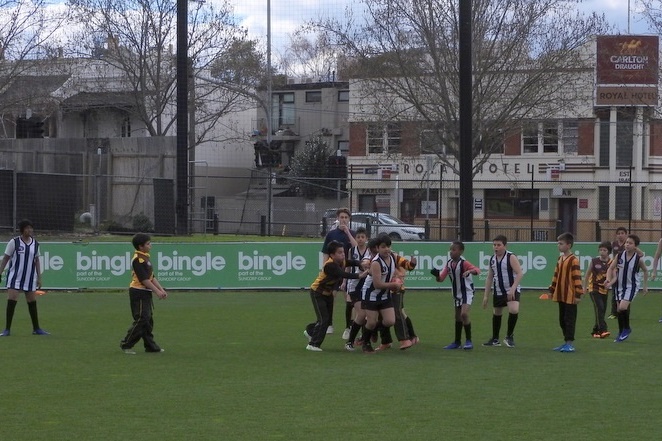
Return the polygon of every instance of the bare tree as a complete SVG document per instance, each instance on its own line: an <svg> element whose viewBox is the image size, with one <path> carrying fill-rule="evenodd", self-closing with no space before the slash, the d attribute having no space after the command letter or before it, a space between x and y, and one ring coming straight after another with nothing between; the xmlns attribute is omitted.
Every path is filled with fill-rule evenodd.
<svg viewBox="0 0 662 441"><path fill-rule="evenodd" d="M176 55L173 50L176 45L176 2L152 0L68 0L74 18L83 31L76 40L78 55L86 57L102 71L93 87L98 91L126 91L133 103L128 110L143 123L151 136L162 136L173 132L176 121L175 107L176 77ZM231 126L219 128L223 116L235 111L255 107L249 95L260 79L258 66L263 62L254 42L247 39L247 33L235 23L229 3L193 2L189 2L189 19L188 54L190 65L190 78L207 78L214 81L205 81L190 88L196 95L191 97L196 124L195 145L210 141L221 141L245 135L229 132Z"/></svg>
<svg viewBox="0 0 662 441"><path fill-rule="evenodd" d="M52 59L59 53L54 35L65 17L52 8L43 0L2 0L0 4L0 110L3 136L8 136L12 132L7 130L6 123L15 124L17 116L26 116L27 109L32 106L41 113L48 105L50 90L46 82L39 80L47 72L57 73L57 65Z"/></svg>
<svg viewBox="0 0 662 441"><path fill-rule="evenodd" d="M302 77L311 78L317 82L335 81L338 77L336 72L338 55L335 48L327 39L327 35L322 33L311 36L305 32L299 30L290 36L290 43L280 58L280 70L290 77Z"/></svg>
<svg viewBox="0 0 662 441"><path fill-rule="evenodd" d="M662 0L639 0L639 12L647 23L651 33L659 35L662 35ZM659 116L660 110L657 106L653 109ZM658 78L659 82L662 78Z"/></svg>
<svg viewBox="0 0 662 441"><path fill-rule="evenodd" d="M369 121L416 121L428 133L428 153L435 153L443 164L458 173L457 163L459 139L459 45L458 0L363 0L367 14L358 18L348 14L343 21L330 19L320 20L307 26L305 31L323 33L328 44L350 61L345 76L358 79L357 103L363 103L354 118ZM607 25L603 16L580 14L574 6L577 1L551 0L473 0L473 109L474 137L473 141L474 175L491 155L503 151L504 136L520 129L524 119L544 118L562 110L573 111L569 108L579 95L591 97L591 87L576 82L593 67L584 47L592 36L607 31Z"/></svg>

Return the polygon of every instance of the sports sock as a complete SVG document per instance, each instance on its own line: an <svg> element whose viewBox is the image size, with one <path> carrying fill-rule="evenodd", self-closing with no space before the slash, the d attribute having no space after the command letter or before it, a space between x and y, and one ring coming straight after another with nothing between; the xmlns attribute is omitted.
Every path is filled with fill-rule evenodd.
<svg viewBox="0 0 662 441"><path fill-rule="evenodd" d="M5 329L10 329L11 327L15 309L18 301L9 299L7 300L6 315L6 325Z"/></svg>
<svg viewBox="0 0 662 441"><path fill-rule="evenodd" d="M31 302L27 302L29 313L33 326L33 330L36 330L40 328L38 318L37 308L37 304L36 300Z"/></svg>
<svg viewBox="0 0 662 441"><path fill-rule="evenodd" d="M623 310L624 319L623 323L624 329L630 329L630 309L628 306L628 309L624 311Z"/></svg>
<svg viewBox="0 0 662 441"><path fill-rule="evenodd" d="M408 333L411 338L416 337L416 335L414 331L413 324L408 315L406 318L406 325L408 329Z"/></svg>
<svg viewBox="0 0 662 441"><path fill-rule="evenodd" d="M350 327L350 332L349 337L347 342L353 344L356 339L361 328L361 326L352 321L352 323Z"/></svg>
<svg viewBox="0 0 662 441"><path fill-rule="evenodd" d="M351 324L353 323L352 318L353 304L350 302L346 302L346 306L345 313L346 324L345 328L350 328Z"/></svg>
<svg viewBox="0 0 662 441"><path fill-rule="evenodd" d="M364 327L362 333L362 338L363 344L364 346L371 345L371 336L374 331L375 330L371 330L366 327Z"/></svg>
<svg viewBox="0 0 662 441"><path fill-rule="evenodd" d="M619 330L619 335L621 334L624 328L625 317L624 316L625 311L618 311L617 314L617 318Z"/></svg>
<svg viewBox="0 0 662 441"><path fill-rule="evenodd" d="M514 329L516 325L518 318L518 313L512 314L514 313L509 313L508 320L507 328L507 332L506 336L508 337L512 337L514 333Z"/></svg>
<svg viewBox="0 0 662 441"><path fill-rule="evenodd" d="M460 321L455 321L455 343L459 343L461 340L461 335L463 327L463 323Z"/></svg>
<svg viewBox="0 0 662 441"><path fill-rule="evenodd" d="M394 341L393 340L390 330L391 329L390 327L386 327L382 324L380 323L378 327L380 338L381 344L390 344Z"/></svg>
<svg viewBox="0 0 662 441"><path fill-rule="evenodd" d="M467 323L469 324L464 325L464 328L466 340L472 340L471 323Z"/></svg>
<svg viewBox="0 0 662 441"><path fill-rule="evenodd" d="M493 329L493 339L494 339L498 340L501 326L502 319L502 315L493 315L492 327Z"/></svg>

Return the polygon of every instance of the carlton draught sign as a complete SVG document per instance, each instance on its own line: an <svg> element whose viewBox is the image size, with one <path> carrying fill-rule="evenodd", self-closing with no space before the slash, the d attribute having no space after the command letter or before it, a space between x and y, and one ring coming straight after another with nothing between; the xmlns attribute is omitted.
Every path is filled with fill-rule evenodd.
<svg viewBox="0 0 662 441"><path fill-rule="evenodd" d="M621 35L617 36L597 36L596 89L596 105L651 106L657 105L658 99L658 74L659 40L657 36L644 36Z"/></svg>

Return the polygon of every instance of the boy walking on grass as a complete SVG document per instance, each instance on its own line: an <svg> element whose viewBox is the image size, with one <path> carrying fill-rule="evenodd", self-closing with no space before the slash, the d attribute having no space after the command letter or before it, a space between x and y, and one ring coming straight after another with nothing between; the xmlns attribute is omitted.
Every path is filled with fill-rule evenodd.
<svg viewBox="0 0 662 441"><path fill-rule="evenodd" d="M153 330L154 325L152 312L153 306L152 293L160 299L167 299L167 293L154 276L149 252L152 246L150 235L139 233L132 238L132 243L136 251L132 260L132 277L129 290L131 312L134 320L126 335L120 343L120 347L125 354L135 355L134 345L142 338L145 352L152 353L159 353L165 351L154 341Z"/></svg>
<svg viewBox="0 0 662 441"><path fill-rule="evenodd" d="M558 247L560 254L549 290L553 301L558 302L559 312L559 323L563 333L564 343L559 346L554 348L555 351L564 352L575 352L574 341L577 316L577 305L583 294L583 290L579 260L572 252L572 247L574 243L574 236L570 233L563 233L558 238Z"/></svg>

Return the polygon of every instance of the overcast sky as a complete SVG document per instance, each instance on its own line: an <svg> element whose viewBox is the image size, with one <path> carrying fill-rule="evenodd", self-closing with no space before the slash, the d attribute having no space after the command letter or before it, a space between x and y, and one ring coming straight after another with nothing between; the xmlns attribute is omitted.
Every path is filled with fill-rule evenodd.
<svg viewBox="0 0 662 441"><path fill-rule="evenodd" d="M356 8L359 1L355 0L271 0L272 45L275 49L287 45L289 40L287 35L292 33L297 27L309 19L317 18L321 15L333 15L342 16L345 8L352 5ZM586 0L578 6L582 11L604 13L609 21L617 27L618 33L628 33L628 4L630 3L631 18L630 23L630 34L647 34L649 31L641 16L636 12L639 4L638 0ZM241 18L243 25L248 29L252 36L266 39L267 7L267 0L229 0L234 6L236 15Z"/></svg>

